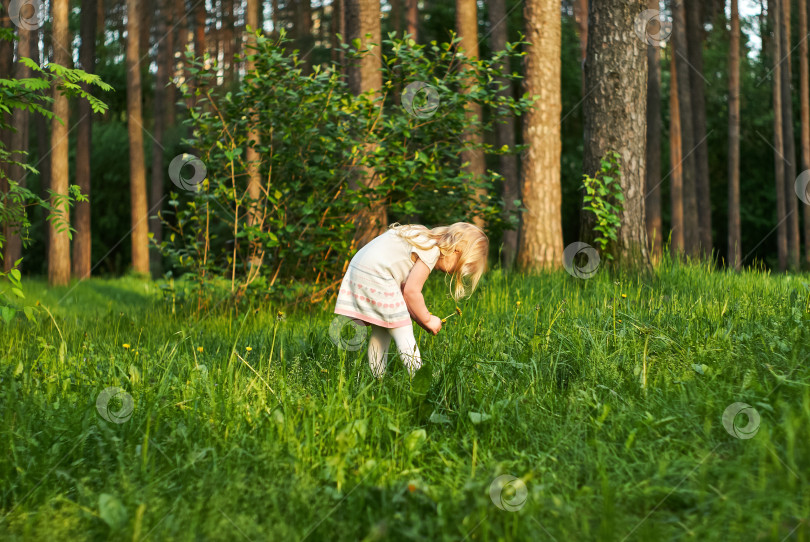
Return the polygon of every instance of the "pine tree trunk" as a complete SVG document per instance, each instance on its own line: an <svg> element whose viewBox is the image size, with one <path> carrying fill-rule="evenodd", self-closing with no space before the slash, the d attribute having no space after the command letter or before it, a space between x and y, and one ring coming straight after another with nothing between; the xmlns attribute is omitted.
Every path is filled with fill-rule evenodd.
<svg viewBox="0 0 810 542"><path fill-rule="evenodd" d="M562 266L563 248L561 206L561 135L560 122L562 102L561 91L561 6L559 0L524 0L524 17L528 44L525 48L523 94L539 97L523 118L523 143L528 145L521 162L521 185L522 201L527 210L522 217L517 265L520 270L531 271Z"/></svg>
<svg viewBox="0 0 810 542"><path fill-rule="evenodd" d="M342 67L344 62L344 54L340 44L346 39L344 15L344 0L333 0L333 7L331 23L331 48L332 46L331 57L332 61ZM338 39L338 34L342 38Z"/></svg>
<svg viewBox="0 0 810 542"><path fill-rule="evenodd" d="M155 81L153 118L151 180L149 204L149 228L154 243L159 245L162 240L162 222L157 216L162 209L162 202L164 198L164 177L166 169L164 165L164 133L166 125L166 113L172 107L167 98L167 85L169 81L169 68L172 43L167 39L159 39L170 31L173 11L172 0L158 0L160 5L156 30L157 36L157 71ZM158 278L162 273L162 258L159 250L152 245L150 263L152 276Z"/></svg>
<svg viewBox="0 0 810 542"><path fill-rule="evenodd" d="M456 0L456 29L461 40L459 48L469 60L479 58L478 37L478 20L476 0ZM485 159L483 150L478 147L461 151L461 162L463 171L470 176L471 181L479 182L486 171ZM480 104L468 103L466 116L467 120L463 137L467 145L478 146L483 140L482 135L479 128L472 124L480 122L482 113ZM475 198L485 203L488 196L484 188L476 188L474 194ZM473 223L480 228L484 227L484 220L476 215L473 219ZM470 64L464 64L462 69L467 70L474 69ZM467 93L470 85L466 85L462 92Z"/></svg>
<svg viewBox="0 0 810 542"><path fill-rule="evenodd" d="M728 265L735 270L740 270L741 264L740 179L740 81L739 77L740 51L740 24L737 0L730 0L731 4L730 20L731 26L729 50L729 136L728 167Z"/></svg>
<svg viewBox="0 0 810 542"><path fill-rule="evenodd" d="M311 0L296 0L295 7L295 17L294 34L296 38L296 47L299 51L299 57L303 63L303 73L307 74L311 73L311 54L314 42L312 34L312 13Z"/></svg>
<svg viewBox="0 0 810 542"><path fill-rule="evenodd" d="M54 87L52 110L54 117L51 123L51 189L54 194L66 196L68 192L69 178L69 107L68 98L62 95L58 89ZM70 254L70 243L66 227L69 223L69 209L65 202L58 203L53 197L51 203L56 220L49 220L50 240L48 259L48 276L50 286L66 285L69 281L71 271ZM69 0L52 0L52 34L54 63L64 66L71 66L71 40L69 28Z"/></svg>
<svg viewBox="0 0 810 542"><path fill-rule="evenodd" d="M28 126L30 113L25 109L13 108L12 113L12 119L11 124L13 128L10 139L8 150L12 151L12 159L21 163L28 163L28 156L24 153L28 152L29 133ZM13 67L13 77L18 79L31 77L32 70L19 61L23 57L31 57L32 42L36 37L36 32L20 26L17 30L19 38L17 45L17 61ZM15 231L20 224L7 224L4 228L5 241L4 252L4 270L9 271L22 255L22 243L20 235ZM8 170L9 178L22 186L26 186L26 171L22 166L15 164L10 164ZM17 203L8 200L7 205L12 206Z"/></svg>
<svg viewBox="0 0 810 542"><path fill-rule="evenodd" d="M695 152L696 148L694 137L693 117L691 100L687 37L685 30L685 17L683 0L673 0L673 29L672 36L674 61L677 65L676 71L678 79L678 99L680 112L683 182L684 244L684 248L687 255L693 258L699 257L699 218L697 205Z"/></svg>
<svg viewBox="0 0 810 542"><path fill-rule="evenodd" d="M807 39L801 38L799 45L800 89L801 123L801 145L802 171L810 170L810 76L808 72L808 48ZM804 247L804 253L805 264L810 264L810 205L802 205L804 218L803 223ZM807 16L807 0L798 0L797 8L799 12L799 36L807 36L808 31Z"/></svg>
<svg viewBox="0 0 810 542"><path fill-rule="evenodd" d="M780 33L781 61L781 103L782 109L784 184L788 258L788 265L791 270L798 269L800 257L799 216L797 200L795 193L794 184L796 177L796 158L793 121L792 94L791 44L790 33L790 0L781 0L781 29Z"/></svg>
<svg viewBox="0 0 810 542"><path fill-rule="evenodd" d="M76 161L76 183L85 195L91 196L91 185L92 111L88 100L78 100L78 106ZM75 204L74 222L75 226L72 267L73 276L81 280L90 277L92 257L91 212L90 202L80 202ZM79 59L82 69L90 74L95 73L95 49L97 25L96 17L98 12L95 0L82 0L80 28L81 40Z"/></svg>
<svg viewBox="0 0 810 542"><path fill-rule="evenodd" d="M712 249L711 203L707 137L706 130L705 81L703 74L703 65L702 46L704 39L704 33L700 9L700 0L685 0L685 7L687 18L686 33L687 31L688 48L690 91L694 136L695 185L697 206L699 235L698 240L701 255L711 257Z"/></svg>
<svg viewBox="0 0 810 542"><path fill-rule="evenodd" d="M583 103L585 120L584 141L584 167L586 175L593 176L600 168L601 159L611 150L620 153L620 182L624 198L624 207L616 245L618 260L623 265L649 265L646 232L645 192L647 60L645 43L636 36L634 29L635 17L646 8L646 0L606 0L590 4L588 50L585 65L585 99Z"/></svg>
<svg viewBox="0 0 810 542"><path fill-rule="evenodd" d="M127 0L127 40L126 55L127 77L127 119L129 142L132 245L132 267L136 273L146 274L150 273L148 238L148 218L145 161L142 129L143 125L141 98L141 82L139 62L139 42L140 0Z"/></svg>
<svg viewBox="0 0 810 542"><path fill-rule="evenodd" d="M382 87L381 54L380 0L345 0L345 21L347 40L351 44L355 39L360 40L361 51L367 49L370 43L377 45L364 54L360 59L350 62L347 67L348 86L353 94L358 95L372 90L378 98ZM387 211L384 201L372 201L368 209L359 209L355 217L356 228L353 243L356 248L360 248L385 231L387 227ZM373 188L380 184L380 179L371 168L356 168L349 180L349 189L356 190L362 185ZM368 144L363 152L370 153L374 151L374 147ZM370 39L365 37L370 34Z"/></svg>
<svg viewBox="0 0 810 542"><path fill-rule="evenodd" d="M517 158L514 154L500 155L500 172L503 177L503 197L505 204L505 211L510 214L515 214L514 200L520 199ZM507 23L505 5L505 0L492 0L489 7L491 50L496 51L504 50L507 42ZM495 126L496 146L500 148L504 146L513 147L515 143L515 124L514 117L510 115ZM504 268L508 269L513 266L517 255L518 239L518 230L504 230L502 260ZM498 94L505 97L513 97L512 81L505 77L498 82L506 87ZM501 62L501 69L508 74L511 70L506 60Z"/></svg>
<svg viewBox="0 0 810 542"><path fill-rule="evenodd" d="M234 0L223 0L223 42L224 50L223 50L225 65L225 84L228 85L234 83L235 71L234 63L235 45L235 40L234 17L233 13L234 5Z"/></svg>
<svg viewBox="0 0 810 542"><path fill-rule="evenodd" d="M395 31L398 38L402 38L402 22L403 0L390 0L391 10L390 14L391 20L391 28Z"/></svg>
<svg viewBox="0 0 810 542"><path fill-rule="evenodd" d="M418 0L406 0L406 31L415 42L419 43L419 17Z"/></svg>
<svg viewBox="0 0 810 542"><path fill-rule="evenodd" d="M51 165L50 142L49 120L44 115L36 113L34 122L36 131L37 145L37 154L39 157L39 163L37 167L39 171L40 187L40 197L47 198L48 193L47 191L51 186ZM40 56L38 49L38 42L39 34L32 44L33 48L37 50L34 57L39 63L41 67L49 62L49 42L51 33L41 28L40 31L43 42L43 49ZM44 227L44 234L45 254L50 254L50 228Z"/></svg>
<svg viewBox="0 0 810 542"><path fill-rule="evenodd" d="M646 227L651 256L657 260L661 253L662 243L661 196L661 103L660 46L647 44L647 64L648 68L647 89L647 119L646 182L644 191L645 197ZM648 9L658 9L658 0L648 0Z"/></svg>
<svg viewBox="0 0 810 542"><path fill-rule="evenodd" d="M581 74L582 82L581 86L583 97L585 85L584 65L587 51L588 31L588 0L575 0L573 5L574 11L574 15L577 26L580 46Z"/></svg>
<svg viewBox="0 0 810 542"><path fill-rule="evenodd" d="M685 250L684 229L683 186L683 157L681 136L680 113L677 68L674 58L670 58L670 130L669 134L671 189L670 187L671 205L671 241L670 253L679 256L683 256Z"/></svg>
<svg viewBox="0 0 810 542"><path fill-rule="evenodd" d="M782 151L784 147L783 136L782 115L778 113L782 111L781 72L781 64L780 60L782 56L781 41L780 6L781 0L768 0L768 16L770 25L773 29L772 58L774 67L772 75L774 83L773 88L774 134L774 152L778 232L777 242L779 271L787 270L788 260L787 252L788 248L786 214L784 166Z"/></svg>

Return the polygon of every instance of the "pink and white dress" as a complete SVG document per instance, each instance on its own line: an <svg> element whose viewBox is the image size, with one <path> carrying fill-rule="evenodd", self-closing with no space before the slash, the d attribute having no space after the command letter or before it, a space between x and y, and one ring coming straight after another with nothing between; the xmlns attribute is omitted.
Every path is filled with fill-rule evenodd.
<svg viewBox="0 0 810 542"><path fill-rule="evenodd" d="M415 262L414 253L432 270L440 256L440 249L422 233L415 240L421 244L434 245L430 250L422 250L413 246L395 231L389 230L374 239L358 251L351 260L342 281L336 303L335 313L358 319L384 328L395 328L413 324L399 285L404 284Z"/></svg>

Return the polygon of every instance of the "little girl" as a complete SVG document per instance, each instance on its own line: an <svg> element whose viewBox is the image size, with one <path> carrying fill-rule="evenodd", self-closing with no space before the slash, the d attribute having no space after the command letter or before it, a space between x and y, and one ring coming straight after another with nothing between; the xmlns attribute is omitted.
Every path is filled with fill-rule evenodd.
<svg viewBox="0 0 810 542"><path fill-rule="evenodd" d="M371 326L368 357L372 373L379 378L384 375L388 350L392 336L399 353L411 376L421 367L421 356L414 336L411 317L425 330L436 335L442 327L441 320L427 310L421 290L433 267L449 274L456 284L451 294L456 301L473 293L486 267L489 240L481 229L469 223L459 222L451 225L429 229L424 226L392 224L386 232L375 238L357 252L350 262L339 291L334 312L352 318L359 324ZM463 277L470 277L469 288L463 284Z"/></svg>

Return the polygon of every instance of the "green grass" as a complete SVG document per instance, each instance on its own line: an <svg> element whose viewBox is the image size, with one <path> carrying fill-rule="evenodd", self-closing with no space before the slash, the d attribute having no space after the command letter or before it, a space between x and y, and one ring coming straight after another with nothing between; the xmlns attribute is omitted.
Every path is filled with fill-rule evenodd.
<svg viewBox="0 0 810 542"><path fill-rule="evenodd" d="M21 318L0 328L0 481L0 538L4 540L483 540L808 540L810 533L810 401L808 277L777 277L762 273L725 274L666 262L654 275L636 277L599 272L592 280L577 280L562 272L529 277L489 272L480 288L435 338L415 328L430 379L419 375L412 385L398 357L392 360L384 380L372 379L364 351L338 350L328 338L333 304L276 315L278 307L258 302L245 311L222 303L200 311L194 301L163 302L158 284L129 279L85 281L74 288L48 289L40 282L28 282L26 303L42 303L36 323ZM135 401L131 419L121 424L106 422L95 407L100 391L111 386L122 386ZM734 402L748 402L762 417L754 438L734 438L722 426L723 411ZM524 506L515 512L500 510L489 497L492 480L505 473L523 479L527 492ZM444 317L455 309L445 285L434 276L424 294L431 312Z"/></svg>

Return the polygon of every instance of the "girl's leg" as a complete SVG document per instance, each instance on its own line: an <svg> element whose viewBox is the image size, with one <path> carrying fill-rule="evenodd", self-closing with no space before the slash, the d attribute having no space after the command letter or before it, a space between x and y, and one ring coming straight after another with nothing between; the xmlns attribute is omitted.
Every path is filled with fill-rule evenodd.
<svg viewBox="0 0 810 542"><path fill-rule="evenodd" d="M385 328L371 324L371 332L369 340L368 357L371 370L375 377L380 378L384 375L387 362L387 354L391 339L391 336Z"/></svg>
<svg viewBox="0 0 810 542"><path fill-rule="evenodd" d="M390 335L394 338L400 357L406 366L411 376L422 366L421 357L415 338L412 325L402 327L394 328L389 329Z"/></svg>

